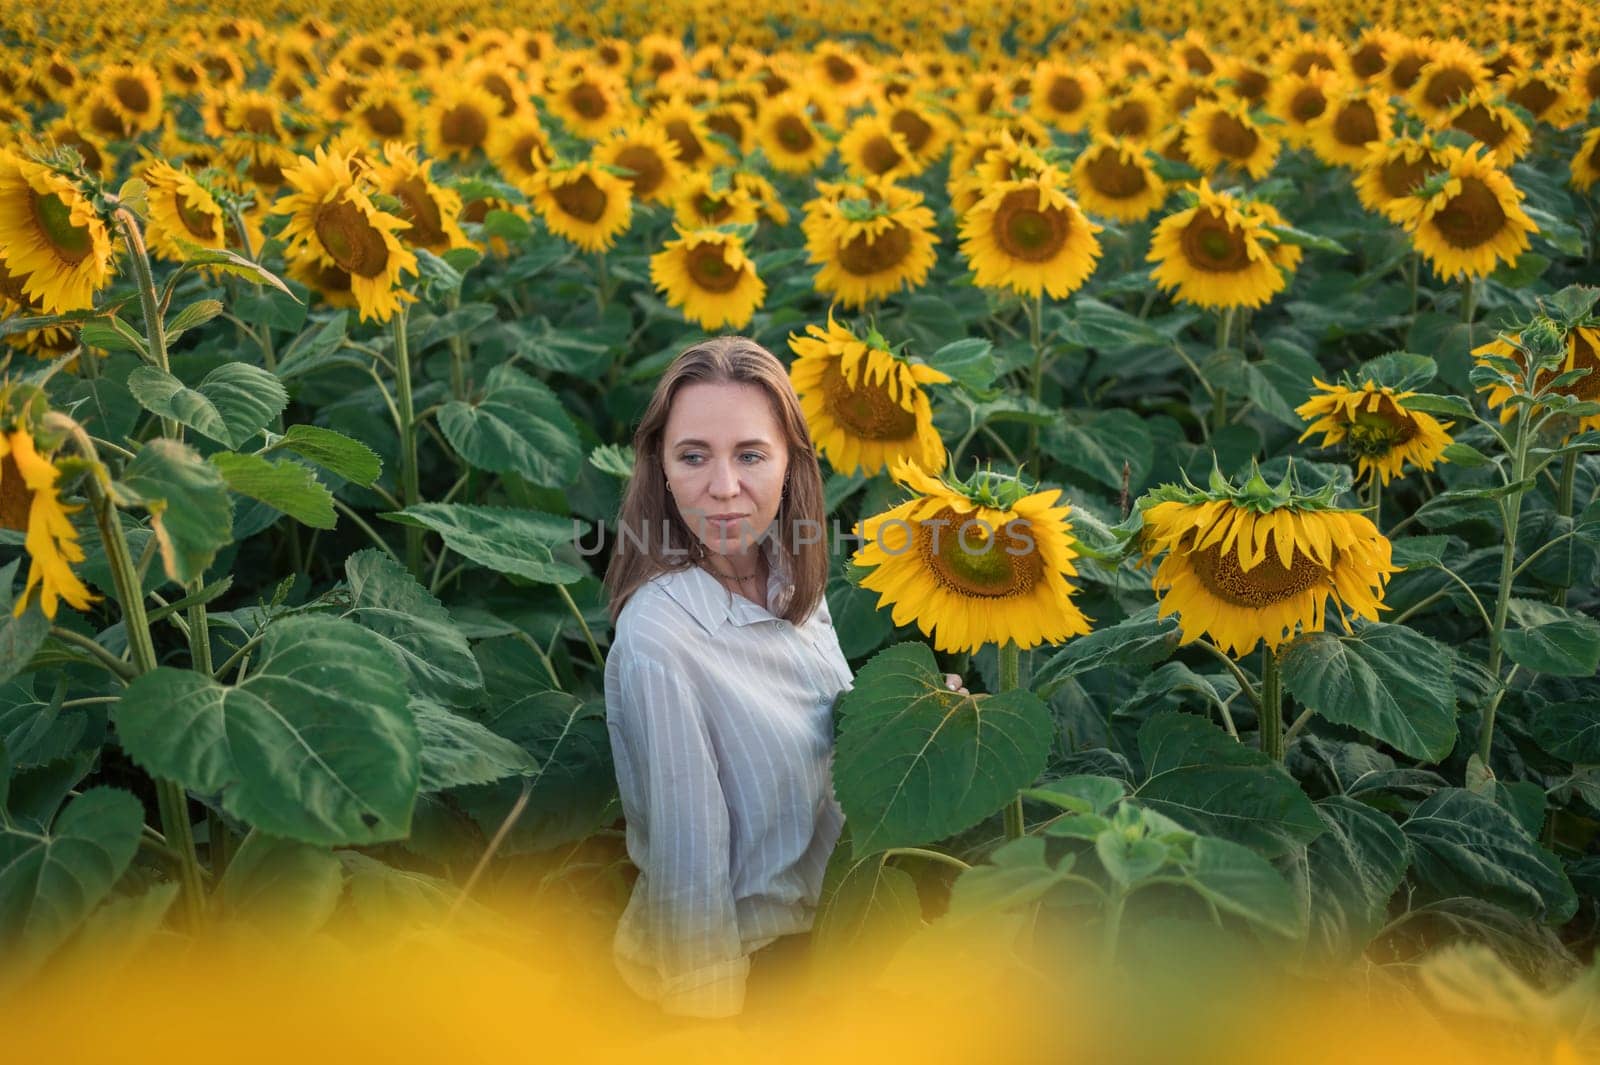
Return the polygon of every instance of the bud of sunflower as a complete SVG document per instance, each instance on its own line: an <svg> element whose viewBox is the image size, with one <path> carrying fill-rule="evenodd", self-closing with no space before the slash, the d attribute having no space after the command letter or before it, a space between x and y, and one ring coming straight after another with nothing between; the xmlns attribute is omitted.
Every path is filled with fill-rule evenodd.
<svg viewBox="0 0 1600 1065"><path fill-rule="evenodd" d="M1534 366L1541 370L1552 370L1562 361L1566 354L1565 332L1559 324L1545 315L1538 315L1521 332L1519 343L1527 351Z"/></svg>

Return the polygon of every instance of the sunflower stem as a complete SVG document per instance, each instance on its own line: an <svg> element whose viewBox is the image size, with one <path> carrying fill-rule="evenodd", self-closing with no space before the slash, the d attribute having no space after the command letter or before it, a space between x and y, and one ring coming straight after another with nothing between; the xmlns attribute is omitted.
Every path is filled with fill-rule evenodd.
<svg viewBox="0 0 1600 1065"><path fill-rule="evenodd" d="M1218 387L1214 392L1211 420L1213 431L1219 431L1228 425L1227 389ZM1235 312L1235 307L1227 307L1219 319L1215 347L1219 354L1228 350Z"/></svg>
<svg viewBox="0 0 1600 1065"><path fill-rule="evenodd" d="M1004 644L997 646L998 660L998 689L1002 693L1017 689L1020 685L1020 648L1014 640L1007 640ZM1020 839L1025 834L1025 823L1021 796L1017 794L1004 810L1004 830L1007 840Z"/></svg>
<svg viewBox="0 0 1600 1065"><path fill-rule="evenodd" d="M1469 351L1474 347L1473 334L1473 325L1476 308L1477 290L1473 279L1469 277L1463 281L1463 295L1462 300L1463 316L1462 320L1467 329L1467 347Z"/></svg>
<svg viewBox="0 0 1600 1065"><path fill-rule="evenodd" d="M467 396L467 352L465 342L459 331L452 331L449 338L449 343L451 354L451 395L458 400L465 400ZM456 312L460 306L460 293L458 289L451 291L446 298L447 312Z"/></svg>
<svg viewBox="0 0 1600 1065"><path fill-rule="evenodd" d="M1284 758L1284 736L1282 714L1282 680L1279 662L1275 650L1268 648L1263 653L1260 718L1261 750L1274 761L1281 763Z"/></svg>
<svg viewBox="0 0 1600 1065"><path fill-rule="evenodd" d="M1486 707L1480 727L1478 753L1486 767L1490 762L1496 709L1509 681L1500 682L1500 669L1503 663L1503 639L1515 577L1515 554L1522 502L1527 489L1519 488L1500 499L1504 533L1504 547L1494 615L1490 631L1489 670L1500 690ZM1507 484L1520 485L1527 477L1527 454L1530 442L1530 411L1524 410L1517 415L1511 467Z"/></svg>
<svg viewBox="0 0 1600 1065"><path fill-rule="evenodd" d="M1418 289L1421 257L1419 252L1413 251L1410 256L1409 267L1410 312L1414 319L1418 309Z"/></svg>
<svg viewBox="0 0 1600 1065"><path fill-rule="evenodd" d="M1033 359L1030 383L1032 401L1036 409L1040 405L1042 392L1044 346L1042 340L1042 288L1032 302L1026 304ZM1039 443L1039 425L1030 421L1028 436L1027 461L1031 466L1037 461Z"/></svg>
<svg viewBox="0 0 1600 1065"><path fill-rule="evenodd" d="M128 250L143 314L149 356L157 368L170 373L163 318L147 252L137 220L127 208L121 206L113 214ZM162 417L161 422L164 437L172 438L178 434L178 425L173 419Z"/></svg>
<svg viewBox="0 0 1600 1065"><path fill-rule="evenodd" d="M599 669L603 672L605 668L605 658L599 650L591 629L578 606L565 586L557 583L556 588L570 611L576 620L585 639L592 657Z"/></svg>
<svg viewBox="0 0 1600 1065"><path fill-rule="evenodd" d="M394 354L396 377L396 394L401 454L401 504L408 509L420 501L416 439L416 423L407 332L407 312L402 306L393 317ZM407 525L405 529L406 564L409 571L420 579L423 568L423 528Z"/></svg>
<svg viewBox="0 0 1600 1065"><path fill-rule="evenodd" d="M1577 454L1568 452L1564 457L1556 504L1556 514L1563 518L1570 518L1573 508ZM1556 605L1565 607L1567 601L1569 588L1565 584L1556 590L1553 600Z"/></svg>

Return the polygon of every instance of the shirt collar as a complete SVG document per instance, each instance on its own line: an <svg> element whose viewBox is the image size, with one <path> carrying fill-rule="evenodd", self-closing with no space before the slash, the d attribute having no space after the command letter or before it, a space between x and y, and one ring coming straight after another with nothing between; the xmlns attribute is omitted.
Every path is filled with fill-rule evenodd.
<svg viewBox="0 0 1600 1065"><path fill-rule="evenodd" d="M691 614L708 633L714 633L726 623L742 626L775 619L787 607L795 592L793 573L788 556L771 537L760 542L769 564L767 591L768 608L764 609L744 596L735 594L697 564L664 575L662 582L664 590Z"/></svg>

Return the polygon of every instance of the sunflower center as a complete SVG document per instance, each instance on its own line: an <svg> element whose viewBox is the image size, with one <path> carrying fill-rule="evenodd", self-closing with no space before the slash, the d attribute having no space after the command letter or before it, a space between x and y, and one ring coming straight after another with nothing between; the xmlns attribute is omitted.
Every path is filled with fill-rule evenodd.
<svg viewBox="0 0 1600 1065"><path fill-rule="evenodd" d="M1181 242L1186 258L1192 267L1212 272L1228 273L1246 270L1251 263L1246 235L1234 227L1216 210L1203 209L1198 211L1181 234Z"/></svg>
<svg viewBox="0 0 1600 1065"><path fill-rule="evenodd" d="M834 84L841 86L849 85L855 80L857 73L856 67L845 58L835 55L829 55L824 62L824 68L827 75Z"/></svg>
<svg viewBox="0 0 1600 1065"><path fill-rule="evenodd" d="M555 187L552 191L553 199L565 213L587 224L594 224L604 215L608 202L607 194L587 175L582 175L575 181Z"/></svg>
<svg viewBox="0 0 1600 1065"><path fill-rule="evenodd" d="M29 489L13 456L7 453L0 461L0 527L25 532L28 527L28 516L34 492Z"/></svg>
<svg viewBox="0 0 1600 1065"><path fill-rule="evenodd" d="M718 224L733 213L733 204L729 199L709 194L703 194L696 197L694 203L694 208L701 218L712 224Z"/></svg>
<svg viewBox="0 0 1600 1065"><path fill-rule="evenodd" d="M1186 66L1192 73L1202 76L1209 74L1215 69L1210 56L1202 49L1197 46L1192 45L1185 48L1182 53L1182 58Z"/></svg>
<svg viewBox="0 0 1600 1065"><path fill-rule="evenodd" d="M1142 167L1124 161L1120 152L1110 148L1103 148L1090 158L1085 165L1085 171L1095 191L1108 198L1121 200L1137 196L1146 190L1148 182Z"/></svg>
<svg viewBox="0 0 1600 1065"><path fill-rule="evenodd" d="M385 137L401 137L405 132L405 124L404 117L391 103L383 102L364 109L361 116L366 125L375 133Z"/></svg>
<svg viewBox="0 0 1600 1065"><path fill-rule="evenodd" d="M919 524L916 529L916 549L925 567L946 589L964 596L991 599L1025 596L1043 580L1043 563L1037 545L1029 535L1017 536L1007 526L991 529L967 515L962 515L947 507ZM1026 526L1027 521L1019 519L1017 525Z"/></svg>
<svg viewBox="0 0 1600 1065"><path fill-rule="evenodd" d="M641 198L648 198L660 187L666 176L665 168L659 155L651 148L641 145L629 145L618 152L615 158L616 164L633 172L628 178L635 196Z"/></svg>
<svg viewBox="0 0 1600 1065"><path fill-rule="evenodd" d="M1403 157L1390 160L1382 165L1379 172L1380 179L1385 192L1391 199L1398 199L1409 195L1431 177L1443 169L1435 160L1427 155L1414 161L1409 161Z"/></svg>
<svg viewBox="0 0 1600 1065"><path fill-rule="evenodd" d="M1569 369L1588 369L1591 373L1571 384L1565 391L1570 395L1582 400L1593 400L1600 399L1600 353L1581 331L1570 334L1573 347Z"/></svg>
<svg viewBox="0 0 1600 1065"><path fill-rule="evenodd" d="M1297 123L1306 124L1322 114L1327 106L1326 97L1320 88L1314 85L1308 85L1297 91L1292 98L1290 104L1290 112Z"/></svg>
<svg viewBox="0 0 1600 1065"><path fill-rule="evenodd" d="M1367 42L1350 55L1350 63L1352 70L1364 80L1372 78L1382 72L1386 64L1386 59L1381 47L1375 43Z"/></svg>
<svg viewBox="0 0 1600 1065"><path fill-rule="evenodd" d="M498 74L490 73L480 82L480 86L498 100L501 104L500 117L508 117L516 110L517 100L514 91L508 82Z"/></svg>
<svg viewBox="0 0 1600 1065"><path fill-rule="evenodd" d="M174 206L184 226L190 233L204 241L213 241L216 235L216 220L213 215L194 206L180 191L174 194Z"/></svg>
<svg viewBox="0 0 1600 1065"><path fill-rule="evenodd" d="M604 92L597 86L588 82L581 82L567 91L566 100L571 109L587 120L595 120L604 116L608 110L608 104Z"/></svg>
<svg viewBox="0 0 1600 1065"><path fill-rule="evenodd" d="M1397 61L1390 72L1390 80L1394 87L1401 91L1409 90L1419 76L1422 68L1428 61L1428 55L1414 52L1403 56Z"/></svg>
<svg viewBox="0 0 1600 1065"><path fill-rule="evenodd" d="M866 141L861 147L861 160L868 171L876 175L887 173L902 163L903 157L888 137L876 136Z"/></svg>
<svg viewBox="0 0 1600 1065"><path fill-rule="evenodd" d="M98 99L89 109L88 117L89 125L97 132L112 138L122 137L124 128L121 116L107 104Z"/></svg>
<svg viewBox="0 0 1600 1065"><path fill-rule="evenodd" d="M812 146L814 139L803 120L796 115L783 115L775 123L774 130L779 143L787 149L798 153L806 151Z"/></svg>
<svg viewBox="0 0 1600 1065"><path fill-rule="evenodd" d="M322 244L341 269L351 274L369 278L380 276L387 266L389 253L381 232L369 224L365 215L357 205L347 201L319 206L314 215L314 228Z"/></svg>
<svg viewBox="0 0 1600 1065"><path fill-rule="evenodd" d="M71 219L71 208L55 193L40 194L30 190L30 199L37 230L52 247L56 256L74 266L85 260L91 254L93 243L88 227L76 226Z"/></svg>
<svg viewBox="0 0 1600 1065"><path fill-rule="evenodd" d="M1600 99L1600 63L1596 63L1590 67L1585 79L1585 91L1591 100Z"/></svg>
<svg viewBox="0 0 1600 1065"><path fill-rule="evenodd" d="M1001 251L1009 257L1029 262L1047 262L1053 259L1067 243L1071 230L1071 219L1067 212L1057 207L1039 208L1037 190L1019 189L1007 194L1002 200L992 221L992 233Z"/></svg>
<svg viewBox="0 0 1600 1065"><path fill-rule="evenodd" d="M264 188L275 188L282 185L285 180L281 165L273 159L252 157L252 161L246 171L252 182Z"/></svg>
<svg viewBox="0 0 1600 1065"><path fill-rule="evenodd" d="M1338 110L1333 123L1334 137L1340 144L1353 147L1366 145L1378 139L1380 135L1376 116L1370 104L1362 99L1347 103Z"/></svg>
<svg viewBox="0 0 1600 1065"><path fill-rule="evenodd" d="M890 119L890 127L902 136L913 153L921 151L933 135L934 129L932 125L914 111L907 109L900 109Z"/></svg>
<svg viewBox="0 0 1600 1065"><path fill-rule="evenodd" d="M138 78L131 76L119 76L113 80L113 91L119 103L130 111L141 114L149 110L152 100L149 90Z"/></svg>
<svg viewBox="0 0 1600 1065"><path fill-rule="evenodd" d="M689 253L687 259L687 272L697 288L714 293L725 293L737 288L744 271L735 268L726 261L724 245L719 244L703 243L694 247Z"/></svg>
<svg viewBox="0 0 1600 1065"><path fill-rule="evenodd" d="M1077 79L1066 77L1057 77L1051 81L1046 94L1047 105L1054 111L1063 114L1071 114L1076 112L1084 105L1086 97L1082 86Z"/></svg>
<svg viewBox="0 0 1600 1065"><path fill-rule="evenodd" d="M335 83L328 96L334 104L336 109L342 113L350 111L359 100L360 88L355 82L348 82Z"/></svg>
<svg viewBox="0 0 1600 1065"><path fill-rule="evenodd" d="M1451 127L1466 133L1492 150L1510 135L1510 126L1482 104L1474 104L1453 119Z"/></svg>
<svg viewBox="0 0 1600 1065"><path fill-rule="evenodd" d="M1330 581L1332 576L1327 569L1296 548L1289 567L1284 568L1275 550L1269 550L1264 558L1248 571L1241 569L1235 549L1223 551L1218 544L1201 551L1191 552L1188 557L1192 569L1206 589L1218 598L1234 606L1258 609L1288 600Z"/></svg>
<svg viewBox="0 0 1600 1065"><path fill-rule="evenodd" d="M850 273L859 276L867 276L892 269L902 262L912 250L912 236L905 226L896 223L890 228L873 236L859 234L845 243L837 253L838 262Z"/></svg>
<svg viewBox="0 0 1600 1065"><path fill-rule="evenodd" d="M1224 112L1213 115L1208 130L1208 138L1213 149L1226 158L1237 160L1248 159L1256 150L1260 142L1259 134L1236 116Z"/></svg>
<svg viewBox="0 0 1600 1065"><path fill-rule="evenodd" d="M1543 80L1536 79L1519 86L1509 94L1508 100L1526 109L1537 119L1559 99L1559 94Z"/></svg>
<svg viewBox="0 0 1600 1065"><path fill-rule="evenodd" d="M916 420L913 413L904 409L887 391L883 381L869 379L864 373L858 377L858 383L852 387L846 379L836 361L828 365L822 378L822 387L830 415L856 437L873 441L908 440L915 436Z"/></svg>
<svg viewBox="0 0 1600 1065"><path fill-rule="evenodd" d="M1346 444L1350 452L1359 457L1378 458L1388 455L1393 449L1406 443L1416 436L1417 430L1415 422L1395 409L1392 401L1384 400L1378 410L1358 410L1347 428Z"/></svg>
<svg viewBox="0 0 1600 1065"><path fill-rule="evenodd" d="M1234 93L1246 101L1258 101L1265 96L1270 86L1269 79L1264 72L1253 69L1247 69L1234 73Z"/></svg>
<svg viewBox="0 0 1600 1065"><path fill-rule="evenodd" d="M680 161L690 166L695 165L706 152L698 137L688 123L680 119L671 119L664 124L664 132L678 145Z"/></svg>
<svg viewBox="0 0 1600 1065"><path fill-rule="evenodd" d="M1507 217L1498 197L1492 189L1479 178L1469 176L1461 179L1461 190L1432 219L1432 223L1446 242L1457 248L1475 248L1494 238L1506 224Z"/></svg>
<svg viewBox="0 0 1600 1065"><path fill-rule="evenodd" d="M451 146L470 150L481 145L488 134L488 117L469 103L462 103L445 111L440 120L440 135L444 143Z"/></svg>
<svg viewBox="0 0 1600 1065"><path fill-rule="evenodd" d="M257 134L269 134L275 131L275 116L271 110L262 106L251 106L246 108L243 114L241 125L246 131Z"/></svg>
<svg viewBox="0 0 1600 1065"><path fill-rule="evenodd" d="M1108 113L1105 124L1107 132L1114 136L1125 136L1140 139L1148 133L1151 123L1151 116L1149 110L1143 102L1138 100L1129 100L1118 104Z"/></svg>
<svg viewBox="0 0 1600 1065"><path fill-rule="evenodd" d="M1446 68L1435 73L1429 78L1422 94L1429 104L1437 108L1445 108L1452 104L1473 87L1474 81L1469 72L1457 68Z"/></svg>
<svg viewBox="0 0 1600 1065"><path fill-rule="evenodd" d="M395 194L404 206L403 216L412 226L406 236L418 246L431 249L447 243L448 239L442 227L442 216L436 201L428 189L426 180L414 175L395 188Z"/></svg>

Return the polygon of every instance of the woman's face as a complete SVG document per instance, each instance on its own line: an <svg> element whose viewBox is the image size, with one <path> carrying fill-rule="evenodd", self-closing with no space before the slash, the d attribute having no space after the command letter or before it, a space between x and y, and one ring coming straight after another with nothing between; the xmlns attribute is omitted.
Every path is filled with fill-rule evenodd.
<svg viewBox="0 0 1600 1065"><path fill-rule="evenodd" d="M750 383L696 382L680 387L672 401L663 436L663 464L668 485L684 520L710 552L735 556L749 553L779 513L788 460L787 449L777 417L764 390Z"/></svg>

